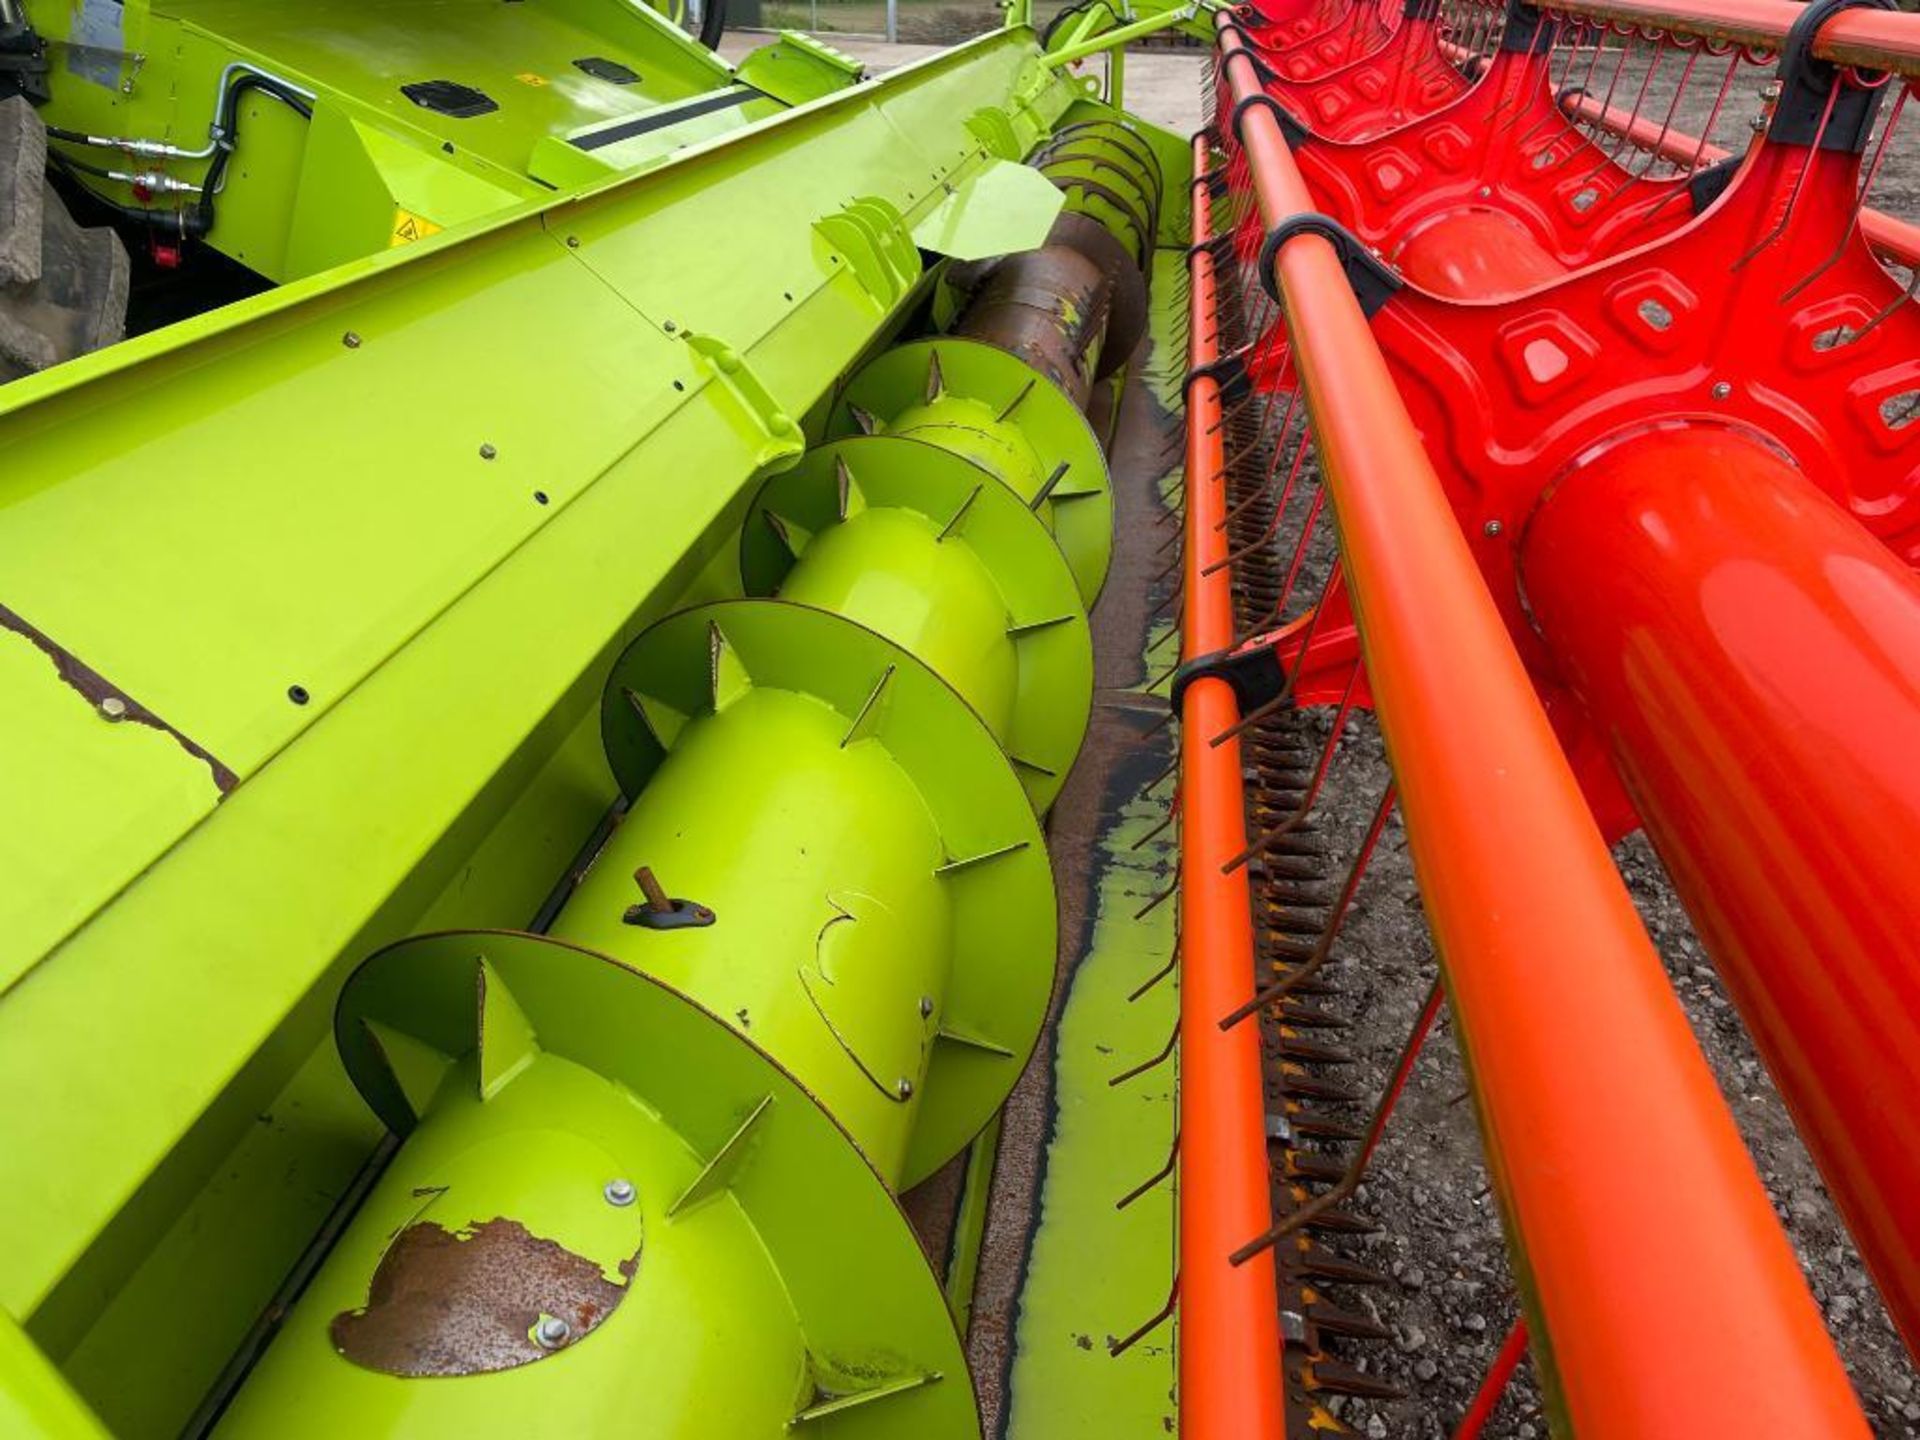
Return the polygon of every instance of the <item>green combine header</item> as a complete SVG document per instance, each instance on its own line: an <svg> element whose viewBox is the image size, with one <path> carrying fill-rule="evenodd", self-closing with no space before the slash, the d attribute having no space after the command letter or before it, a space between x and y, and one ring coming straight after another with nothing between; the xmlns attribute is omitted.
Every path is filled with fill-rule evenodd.
<svg viewBox="0 0 1920 1440"><path fill-rule="evenodd" d="M1086 738L1095 690L1090 608L1114 564L1116 484L1145 504L1171 462L1173 388L1146 363L1170 318L1152 282L1185 242L1189 144L1108 104L1061 38L1050 55L1025 20L877 80L817 40L783 34L731 66L680 28L704 22L612 0L480 0L395 6L0 1L0 812L0 1237L0 1434L42 1436L978 1436L982 1425L964 1337L993 1189L999 1114L1048 1026L1059 961L1058 893L1094 883L1086 858L1056 878L1045 826ZM1109 1189L1172 1133L1165 1092L1090 1171ZM1112 1370L1084 1369L1056 1408L1102 1413ZM1163 1355L1130 1384L1158 1425L1171 1372ZM1170 1283L1164 1243L1128 1282L1142 1299Z"/></svg>

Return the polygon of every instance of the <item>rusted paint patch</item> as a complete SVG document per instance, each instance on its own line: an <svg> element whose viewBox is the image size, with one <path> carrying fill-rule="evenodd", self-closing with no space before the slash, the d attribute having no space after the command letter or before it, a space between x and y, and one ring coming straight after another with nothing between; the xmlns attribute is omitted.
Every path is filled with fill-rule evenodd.
<svg viewBox="0 0 1920 1440"><path fill-rule="evenodd" d="M119 723L138 723L171 736L186 752L207 765L218 790L223 797L239 784L239 776L204 748L123 691L8 607L0 604L0 627L25 637L51 660L60 679L97 708L107 698L117 699L127 707Z"/></svg>
<svg viewBox="0 0 1920 1440"><path fill-rule="evenodd" d="M622 1283L608 1280L597 1263L553 1241L534 1236L518 1221L499 1217L452 1232L432 1221L416 1222L402 1231L385 1253L373 1277L366 1307L335 1315L329 1330L340 1355L366 1368L402 1377L442 1377L495 1372L523 1366L556 1352L537 1343L530 1334L544 1315L566 1321L572 1345L601 1324L626 1295L640 1257L621 1262Z"/></svg>

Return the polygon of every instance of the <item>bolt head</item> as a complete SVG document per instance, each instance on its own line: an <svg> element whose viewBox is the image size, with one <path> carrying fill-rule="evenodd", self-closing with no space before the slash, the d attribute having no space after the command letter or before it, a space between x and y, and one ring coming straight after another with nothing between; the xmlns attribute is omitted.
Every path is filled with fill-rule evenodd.
<svg viewBox="0 0 1920 1440"><path fill-rule="evenodd" d="M607 1182L603 1188L603 1194L608 1203L617 1207L631 1206L637 1198L637 1190L633 1182L624 1178L618 1178Z"/></svg>
<svg viewBox="0 0 1920 1440"><path fill-rule="evenodd" d="M1483 184L1478 191L1478 197L1484 199L1490 197L1492 192L1491 187Z"/></svg>
<svg viewBox="0 0 1920 1440"><path fill-rule="evenodd" d="M1710 392L1713 399L1717 401L1724 401L1732 395L1732 387L1730 383L1722 381L1714 384Z"/></svg>
<svg viewBox="0 0 1920 1440"><path fill-rule="evenodd" d="M558 1317L548 1316L542 1318L535 1327L534 1336L537 1343L548 1349L558 1348L566 1344L571 1337L571 1328L567 1321Z"/></svg>
<svg viewBox="0 0 1920 1440"><path fill-rule="evenodd" d="M896 1081L896 1093L902 1101L910 1099L914 1092L914 1087L912 1081L904 1076Z"/></svg>
<svg viewBox="0 0 1920 1440"><path fill-rule="evenodd" d="M1749 122L1750 130L1757 134L1766 130L1769 123L1769 118L1764 112L1754 115Z"/></svg>
<svg viewBox="0 0 1920 1440"><path fill-rule="evenodd" d="M919 1012L922 1018L930 1018L934 1010L934 1002L931 996L923 995L919 1001Z"/></svg>
<svg viewBox="0 0 1920 1440"><path fill-rule="evenodd" d="M565 243L567 248L578 249L581 243L578 235L569 235L565 237Z"/></svg>
<svg viewBox="0 0 1920 1440"><path fill-rule="evenodd" d="M342 337L342 344L349 349L358 349L362 343L361 337L356 332L348 331Z"/></svg>
<svg viewBox="0 0 1920 1440"><path fill-rule="evenodd" d="M492 443L483 443L479 448L480 459L491 461L496 458L498 451Z"/></svg>
<svg viewBox="0 0 1920 1440"><path fill-rule="evenodd" d="M1778 100L1782 93L1782 84L1776 80L1767 83L1760 92L1763 99L1770 102Z"/></svg>
<svg viewBox="0 0 1920 1440"><path fill-rule="evenodd" d="M1503 522L1497 519L1492 519L1485 522L1483 526L1483 533L1488 537L1496 537L1503 533L1504 528Z"/></svg>
<svg viewBox="0 0 1920 1440"><path fill-rule="evenodd" d="M128 705L121 697L109 695L101 699L98 704L99 713L110 722L118 722L128 714Z"/></svg>

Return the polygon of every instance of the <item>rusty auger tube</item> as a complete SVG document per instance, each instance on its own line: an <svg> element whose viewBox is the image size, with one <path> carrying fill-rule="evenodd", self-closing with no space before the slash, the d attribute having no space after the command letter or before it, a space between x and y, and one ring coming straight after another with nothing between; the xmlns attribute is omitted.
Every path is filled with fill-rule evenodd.
<svg viewBox="0 0 1920 1440"><path fill-rule="evenodd" d="M1255 986L1254 950L1247 868L1228 864L1247 844L1238 739L1212 744L1241 717L1229 682L1215 677L1194 680L1182 694L1180 741L1181 1052L1179 1094L1180 1171L1179 1190L1180 1318L1178 1361L1181 1435L1191 1440L1277 1440L1285 1433L1276 1269L1271 1251L1237 1268L1229 1257L1248 1235L1265 1230L1271 1219L1259 1027L1219 1028L1218 1017L1250 1000ZM1220 388L1213 376L1199 373L1188 387L1182 653L1187 659L1228 648L1234 640L1231 571L1219 564L1229 550ZM1212 230L1208 182L1198 177L1193 185L1190 366L1198 372L1219 358L1214 257L1202 244ZM1195 176L1210 168L1205 136L1195 138Z"/></svg>
<svg viewBox="0 0 1920 1440"><path fill-rule="evenodd" d="M1590 1435L1668 1433L1864 1436L1868 1431L1792 1252L1476 566L1329 240L1302 230L1277 248L1272 272L1341 538L1342 559L1377 713L1401 793L1411 858L1420 882L1510 1244L1538 1368L1559 1430ZM1261 217L1267 227L1315 207L1271 109L1238 103L1261 92L1258 70L1229 25L1218 38Z"/></svg>

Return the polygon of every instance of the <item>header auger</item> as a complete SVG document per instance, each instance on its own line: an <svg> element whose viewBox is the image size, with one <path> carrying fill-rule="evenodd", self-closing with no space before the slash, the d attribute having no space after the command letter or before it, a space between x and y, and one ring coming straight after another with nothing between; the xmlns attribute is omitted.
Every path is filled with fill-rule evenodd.
<svg viewBox="0 0 1920 1440"><path fill-rule="evenodd" d="M991 1437L1897 1434L1920 1319L1920 636L1920 233L1902 215L1901 119L1920 72L1920 16L1850 0L1280 0L1068 6L887 74L800 34L722 59L724 8L463 0L418 12L0 0L0 854L0 1433L39 1437ZM1872 1309L1810 1169L1816 1166L1902 1341ZM1146 78L1200 87L1173 128Z"/></svg>

